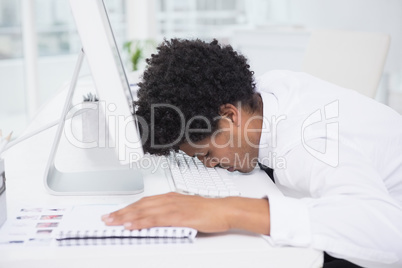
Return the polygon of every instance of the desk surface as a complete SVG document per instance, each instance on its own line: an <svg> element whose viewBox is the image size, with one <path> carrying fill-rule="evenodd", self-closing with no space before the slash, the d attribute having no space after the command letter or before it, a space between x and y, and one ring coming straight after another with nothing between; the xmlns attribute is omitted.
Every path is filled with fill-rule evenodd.
<svg viewBox="0 0 402 268"><path fill-rule="evenodd" d="M66 247L4 248L0 248L0 267L123 267L135 265L139 267L266 267L322 267L322 253L311 249L288 247L274 247L262 236L240 231L231 231L217 234L198 234L195 243L174 245L170 244L151 245ZM23 204L44 205L60 205L130 203L135 201L144 196L162 193L170 190L166 177L163 170L150 168L144 171L145 192L137 195L93 196L53 196L47 193L43 185L43 178L48 157L56 129L52 128L37 135L17 145L5 153L7 184L7 205L9 213ZM262 171L258 170L251 175L230 175L244 196L259 197L270 193L275 194L278 190ZM61 104L64 100L65 92L61 92L41 111L26 131L26 134L46 123L58 119L61 112ZM225 171L221 170L222 175L229 176Z"/></svg>

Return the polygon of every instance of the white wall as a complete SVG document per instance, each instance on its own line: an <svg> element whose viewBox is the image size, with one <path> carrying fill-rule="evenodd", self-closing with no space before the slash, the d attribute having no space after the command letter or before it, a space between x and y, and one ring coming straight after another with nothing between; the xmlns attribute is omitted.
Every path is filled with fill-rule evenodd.
<svg viewBox="0 0 402 268"><path fill-rule="evenodd" d="M391 43L386 63L384 69L385 74L380 89L383 95L380 99L402 114L402 0L300 0L289 0L289 5L288 18L290 23L302 25L311 29L317 29L326 28L358 31L381 32L390 34L391 38Z"/></svg>
<svg viewBox="0 0 402 268"><path fill-rule="evenodd" d="M0 112L12 114L13 113L20 113L25 111L25 98L26 96L24 86L24 63L22 59L13 60L0 61L0 79L2 86L0 89ZM44 105L66 81L71 80L78 55L70 55L66 56L48 57L43 57L38 60L39 80L39 106ZM89 73L88 67L85 64L80 74L84 75Z"/></svg>
<svg viewBox="0 0 402 268"><path fill-rule="evenodd" d="M325 28L340 29L356 31L362 31L383 32L391 35L391 44L387 62L385 68L386 71L402 70L402 0L289 0L289 22L293 24L298 24L310 28L316 29Z"/></svg>
<svg viewBox="0 0 402 268"><path fill-rule="evenodd" d="M356 31L388 33L391 37L391 43L384 69L384 75L381 81L376 99L389 105L402 114L402 0L270 0L271 6L279 13L275 15L267 14L266 24L258 27L251 31L237 31L232 40L235 46L240 49L250 60L251 66L255 68L256 74L260 74L268 69L284 68L298 71L303 57L303 49L306 44L303 38L286 46L271 39L277 35L277 40L287 41L286 35L291 35L295 37L305 34L317 29L332 29Z"/></svg>

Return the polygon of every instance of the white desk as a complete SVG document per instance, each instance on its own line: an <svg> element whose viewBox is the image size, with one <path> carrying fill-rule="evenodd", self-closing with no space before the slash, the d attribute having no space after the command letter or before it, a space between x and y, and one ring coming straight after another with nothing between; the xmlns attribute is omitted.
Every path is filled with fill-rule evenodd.
<svg viewBox="0 0 402 268"><path fill-rule="evenodd" d="M273 247L261 236L249 233L237 231L232 231L227 233L213 234L198 234L195 243L174 245L170 244L150 245L140 245L105 247L101 246L60 247L11 249L0 249L0 267L41 267L175 267L321 267L323 258L321 252L310 249L287 247ZM21 204L48 205L68 205L81 204L124 203L133 202L146 195L156 194L169 189L166 179L162 170L153 173L148 170L144 170L145 192L139 195L133 196L54 196L47 194L43 185L43 178L47 159L55 133L55 127L11 148L5 155L6 164L8 212ZM263 171L259 171L250 176L246 175L232 176L241 191L248 196L258 196L266 192L273 192L278 191ZM65 92L55 97L37 116L26 132L29 132L43 124L58 118L61 111L61 104L64 100Z"/></svg>

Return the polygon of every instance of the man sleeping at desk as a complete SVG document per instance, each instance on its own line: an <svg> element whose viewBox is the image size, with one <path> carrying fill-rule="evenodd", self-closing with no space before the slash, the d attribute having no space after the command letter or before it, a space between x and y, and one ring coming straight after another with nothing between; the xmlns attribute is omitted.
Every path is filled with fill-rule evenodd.
<svg viewBox="0 0 402 268"><path fill-rule="evenodd" d="M270 71L255 79L246 58L227 46L221 45L216 41L209 43L198 40L185 40L173 39L160 44L157 53L147 60L148 66L139 85L137 108L137 115L146 121L155 138L151 140L144 126L140 126L145 152L158 155L167 155L172 150L183 150L186 154L199 158L207 167L219 167L232 171L249 173L258 165L266 169L284 196L271 196L261 199L238 197L212 198L174 193L148 197L101 218L107 225L123 225L128 229L139 229L160 226L189 226L203 232L220 232L232 229L242 229L269 236L275 245L284 245L314 248L326 252L325 267L402 267L402 117L391 109L369 98L306 74L287 71ZM154 104L170 104L178 109L153 109Z"/></svg>

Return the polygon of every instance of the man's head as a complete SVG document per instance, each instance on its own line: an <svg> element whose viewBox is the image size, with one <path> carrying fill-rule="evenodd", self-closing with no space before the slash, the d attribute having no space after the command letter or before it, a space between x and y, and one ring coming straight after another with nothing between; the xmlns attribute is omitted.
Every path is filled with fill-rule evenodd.
<svg viewBox="0 0 402 268"><path fill-rule="evenodd" d="M262 106L260 99L255 92L255 85L253 79L253 72L249 70L246 58L236 52L229 46L222 46L215 40L209 43L198 40L185 40L174 39L163 42L158 48L158 53L151 56L147 61L148 66L139 85L138 99L136 103L140 126L140 130L143 141L144 151L152 154L165 155L171 150L182 150L189 154L202 158L206 164L211 166L218 164L227 169L236 165L232 160L237 156L242 161L247 161L239 154L245 154L250 158L254 158L259 148L253 150L251 147L258 147L259 135L253 134L246 137L243 132L244 127L258 127L261 121L256 120L246 123L245 119L252 117ZM202 156L208 147L215 154L220 153L213 162ZM254 146L247 146L243 143L252 140ZM242 171L248 172L253 168L236 168ZM224 155L228 160L222 159Z"/></svg>

